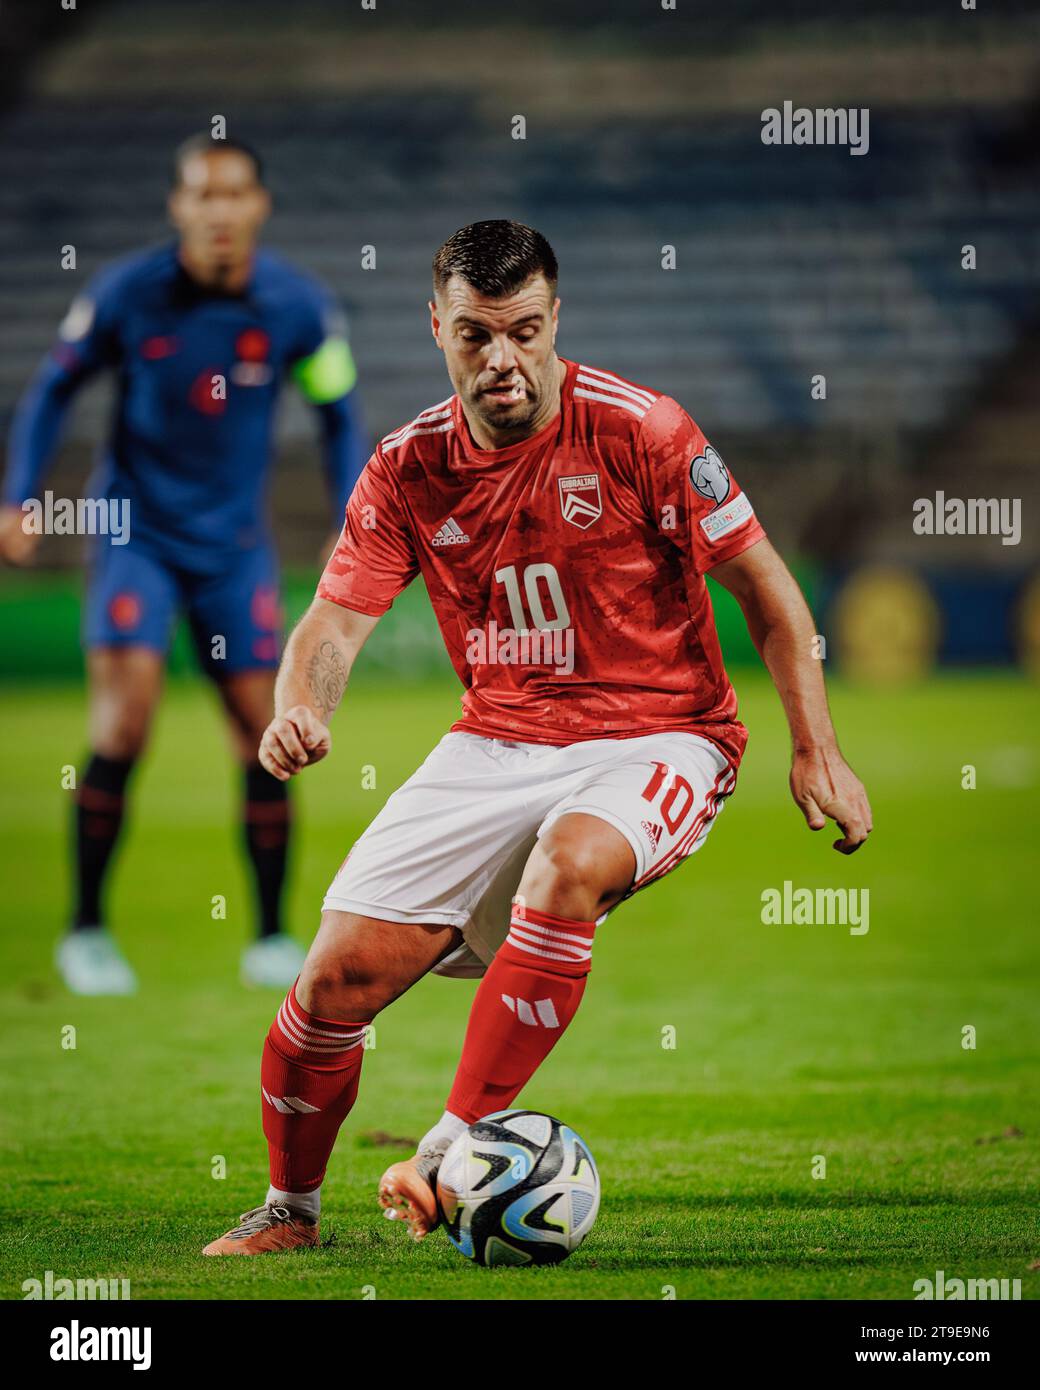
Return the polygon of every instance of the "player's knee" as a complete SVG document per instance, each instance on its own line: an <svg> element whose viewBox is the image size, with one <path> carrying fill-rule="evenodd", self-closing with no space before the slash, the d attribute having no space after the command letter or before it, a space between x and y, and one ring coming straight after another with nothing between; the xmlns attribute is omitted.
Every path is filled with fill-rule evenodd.
<svg viewBox="0 0 1040 1390"><path fill-rule="evenodd" d="M354 1021L367 1021L390 1001L390 986L377 962L360 946L313 950L308 956L296 987L296 997L301 1006L319 1017L348 1018Z"/></svg>
<svg viewBox="0 0 1040 1390"><path fill-rule="evenodd" d="M250 671L217 682L226 710L236 755L245 764L256 760L258 749L264 733L274 713L273 691L274 673Z"/></svg>
<svg viewBox="0 0 1040 1390"><path fill-rule="evenodd" d="M95 751L102 756L113 760L128 761L138 758L143 752L147 742L150 719L150 709L145 706L140 707L129 705L116 712L109 713L95 721L92 742Z"/></svg>
<svg viewBox="0 0 1040 1390"><path fill-rule="evenodd" d="M528 861L518 892L530 906L560 915L586 920L596 916L623 896L631 880L634 858L626 840L608 824L586 825L589 818L564 816L542 837Z"/></svg>
<svg viewBox="0 0 1040 1390"><path fill-rule="evenodd" d="M236 758L247 769L257 764L260 745L268 724L252 726L245 728L233 723L231 727L232 744Z"/></svg>

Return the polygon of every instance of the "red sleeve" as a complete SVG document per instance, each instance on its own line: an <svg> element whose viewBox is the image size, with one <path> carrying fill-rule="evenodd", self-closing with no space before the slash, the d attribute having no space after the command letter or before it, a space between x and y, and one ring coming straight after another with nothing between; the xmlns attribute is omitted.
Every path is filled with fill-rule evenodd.
<svg viewBox="0 0 1040 1390"><path fill-rule="evenodd" d="M397 595L408 585L418 572L418 565L397 483L386 461L377 449L362 472L347 505L343 530L318 584L317 596L373 617L380 616L389 609Z"/></svg>
<svg viewBox="0 0 1040 1390"><path fill-rule="evenodd" d="M744 491L690 416L670 397L660 397L642 421L636 449L637 478L649 513L658 529L691 558L698 573L705 573L721 562L735 557L766 536Z"/></svg>

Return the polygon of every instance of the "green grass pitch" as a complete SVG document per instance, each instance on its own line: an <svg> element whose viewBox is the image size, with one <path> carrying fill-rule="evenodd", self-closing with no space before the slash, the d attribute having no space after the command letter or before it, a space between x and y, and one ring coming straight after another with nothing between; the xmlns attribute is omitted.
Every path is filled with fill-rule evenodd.
<svg viewBox="0 0 1040 1390"><path fill-rule="evenodd" d="M474 985L430 977L379 1019L357 1106L341 1135L324 1193L324 1248L287 1257L207 1261L198 1249L263 1197L267 1177L258 1105L258 1053L278 996L243 990L236 971L251 912L234 821L237 788L212 698L197 682L173 683L135 790L133 816L110 901L114 925L141 977L140 995L127 1002L74 1000L57 983L50 960L68 895L62 765L79 763L84 745L81 693L65 686L0 690L4 737L3 868L2 1296L20 1299L26 1278L130 1278L134 1298L615 1298L911 1298L918 1277L1020 1278L1025 1299L1040 1292L1035 1198L1040 1154L1040 1045L1037 1034L1035 795L1040 759L1036 690L1009 674L948 677L899 695L833 689L839 736L872 795L877 830L863 853L845 860L805 829L786 792L787 743L778 702L763 677L745 672L737 682L752 738L738 788L701 852L674 875L619 909L599 935L589 990L575 1023L521 1098L574 1124L596 1153L605 1187L601 1216L586 1245L558 1269L483 1271L462 1260L439 1232L416 1248L376 1209L377 1176L442 1110ZM458 705L451 685L380 687L358 682L336 720L333 757L298 782L299 837L289 905L293 931L309 939L324 888L355 836L447 727ZM761 892L793 884L870 889L870 932L856 937L840 926L763 925ZM227 920L212 920L211 899L226 896ZM977 789L962 790L963 765L977 768ZM362 765L376 768L376 790L362 790ZM76 1028L76 1048L61 1046L66 1026ZM815 1155L825 1156L826 1177L813 1177Z"/></svg>

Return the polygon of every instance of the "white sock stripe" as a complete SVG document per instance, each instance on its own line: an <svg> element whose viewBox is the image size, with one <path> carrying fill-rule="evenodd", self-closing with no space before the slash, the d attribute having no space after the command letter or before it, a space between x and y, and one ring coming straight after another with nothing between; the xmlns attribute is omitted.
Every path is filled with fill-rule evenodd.
<svg viewBox="0 0 1040 1390"><path fill-rule="evenodd" d="M283 1001L283 1005L288 1011L293 1023L303 1032L318 1038L340 1039L353 1037L362 1034L366 1025L355 1027L344 1024L343 1031L332 1029L319 1029L304 1021L298 1013L299 1006L294 1001L290 992Z"/></svg>
<svg viewBox="0 0 1040 1390"><path fill-rule="evenodd" d="M519 927L524 931L531 931L549 941L566 941L566 945L574 945L574 947L586 947L592 943L592 932L585 935L579 931L559 931L554 927L542 927L536 922L528 922L527 917L509 917L509 927Z"/></svg>
<svg viewBox="0 0 1040 1390"><path fill-rule="evenodd" d="M510 936L507 941L516 948L536 956L573 965L582 963L568 956L527 944Z"/></svg>
<svg viewBox="0 0 1040 1390"><path fill-rule="evenodd" d="M506 941L515 947L535 955L571 964L580 963L580 959L553 951L546 950L539 946L531 945L517 938L511 932ZM591 951L586 956L591 959Z"/></svg>
<svg viewBox="0 0 1040 1390"><path fill-rule="evenodd" d="M288 1014L284 1003L277 1015L276 1022L285 1036L294 1043L306 1045L309 1041L304 1033L297 1027ZM323 1044L328 1047L333 1044Z"/></svg>
<svg viewBox="0 0 1040 1390"><path fill-rule="evenodd" d="M522 919L513 919L510 923L510 929L518 929L545 939L547 943L553 943L570 946L577 946L582 947L591 945L593 938L592 934L586 937L578 934L560 933L533 925Z"/></svg>
<svg viewBox="0 0 1040 1390"><path fill-rule="evenodd" d="M653 400L641 392L622 383L612 383L599 380L580 371L576 378L579 383L605 393L615 393L619 396L623 396L637 404L648 409L653 404Z"/></svg>
<svg viewBox="0 0 1040 1390"><path fill-rule="evenodd" d="M364 1026L344 1030L340 1034L331 1029L317 1029L310 1024L300 1022L299 1016L290 1009L286 1015L293 1027L306 1037L313 1038L317 1042L349 1042L351 1038L355 1038L364 1032Z"/></svg>
<svg viewBox="0 0 1040 1390"><path fill-rule="evenodd" d="M357 1037L342 1038L337 1042L321 1042L305 1033L301 1033L292 1020L278 1015L278 1023L286 1038L304 1048L309 1048L311 1052L342 1052L345 1048L354 1047Z"/></svg>
<svg viewBox="0 0 1040 1390"><path fill-rule="evenodd" d="M586 374L593 378L598 379L594 384L605 384L626 392L643 401L649 406L653 405L657 397L651 392L643 388L637 387L608 372L581 364L579 368L579 373Z"/></svg>
<svg viewBox="0 0 1040 1390"><path fill-rule="evenodd" d="M364 1034L350 1041L339 1044L322 1043L318 1044L292 1037L286 1032L286 1037L295 1042L303 1050L314 1054L337 1055L351 1050L364 1044L365 1039Z"/></svg>
<svg viewBox="0 0 1040 1390"><path fill-rule="evenodd" d="M513 927L509 933L507 939L524 941L532 945L548 949L554 949L563 953L565 958L577 961L591 959L591 946L582 947L549 940L529 934Z"/></svg>
<svg viewBox="0 0 1040 1390"><path fill-rule="evenodd" d="M364 1033L344 1035L337 1041L318 1041L301 1032L282 1008L279 1013L276 1020L282 1032L288 1041L306 1051L316 1054L338 1054L352 1049L364 1042Z"/></svg>
<svg viewBox="0 0 1040 1390"><path fill-rule="evenodd" d="M337 1037L341 1035L335 1030L320 1030L304 1020L299 1011L299 1007L294 1000L291 990L284 999L282 1008L290 1020L301 1033L312 1033L316 1036Z"/></svg>
<svg viewBox="0 0 1040 1390"><path fill-rule="evenodd" d="M355 1047L364 1041L363 1037L339 1043L317 1043L296 1032L291 1024L285 1020L279 1019L280 1028L284 1038L291 1044L303 1051L316 1055L338 1055Z"/></svg>
<svg viewBox="0 0 1040 1390"><path fill-rule="evenodd" d="M284 1020L279 1020L284 1035L291 1041L305 1049L317 1053L335 1053L347 1050L364 1041L363 1035L358 1037L343 1040L339 1042L317 1042L297 1032L291 1023Z"/></svg>
<svg viewBox="0 0 1040 1390"><path fill-rule="evenodd" d="M591 930L588 935L577 932L566 931L536 923L522 917L512 917L510 923L512 927L521 927L527 931L539 933L554 939L584 945L591 942L593 934Z"/></svg>

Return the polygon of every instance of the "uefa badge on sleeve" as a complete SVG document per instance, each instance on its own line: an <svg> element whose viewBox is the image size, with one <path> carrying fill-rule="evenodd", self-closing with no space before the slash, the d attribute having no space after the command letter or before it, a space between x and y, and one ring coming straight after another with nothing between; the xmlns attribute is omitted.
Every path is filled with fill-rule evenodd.
<svg viewBox="0 0 1040 1390"><path fill-rule="evenodd" d="M705 445L704 451L692 460L690 466L690 482L696 492L719 506L728 498L731 486L731 480L727 469L719 454L711 445Z"/></svg>

